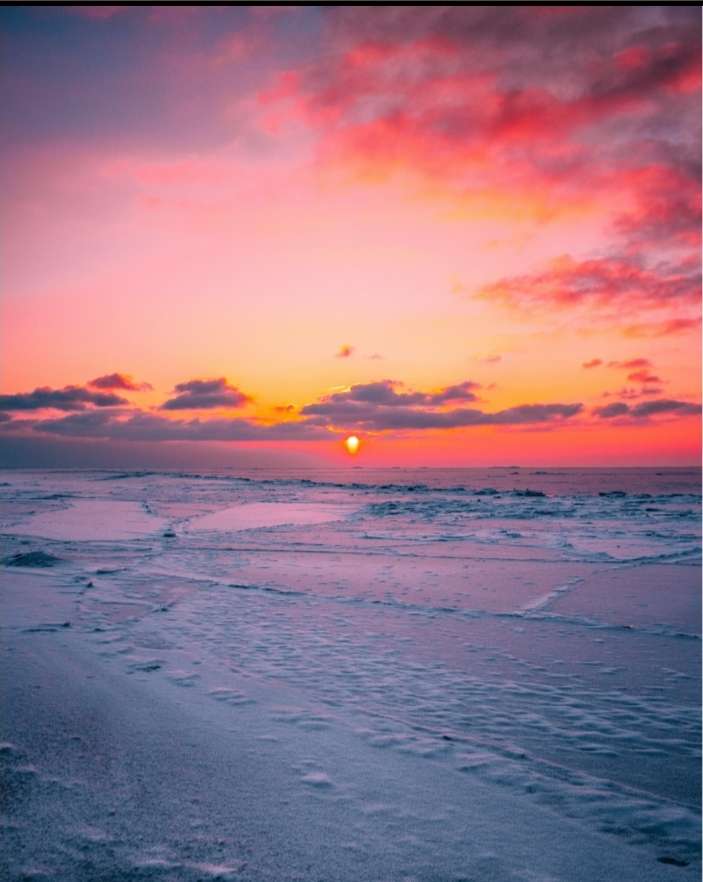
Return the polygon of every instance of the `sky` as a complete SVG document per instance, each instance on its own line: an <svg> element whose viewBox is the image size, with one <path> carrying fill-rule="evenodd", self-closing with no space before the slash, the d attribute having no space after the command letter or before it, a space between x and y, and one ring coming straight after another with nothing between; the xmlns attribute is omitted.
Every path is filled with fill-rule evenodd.
<svg viewBox="0 0 703 882"><path fill-rule="evenodd" d="M686 465L700 462L700 10L694 6L376 7L13 6L0 11L3 62L0 148L3 206L0 230L0 466L283 466ZM352 433L362 441L353 461L342 443Z"/></svg>

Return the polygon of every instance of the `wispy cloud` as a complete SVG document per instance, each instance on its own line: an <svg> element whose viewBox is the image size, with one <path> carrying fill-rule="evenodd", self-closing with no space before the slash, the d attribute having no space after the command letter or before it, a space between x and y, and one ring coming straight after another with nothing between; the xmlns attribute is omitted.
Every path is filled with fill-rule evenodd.
<svg viewBox="0 0 703 882"><path fill-rule="evenodd" d="M623 335L638 338L652 338L665 337L693 332L700 330L701 321L700 317L690 317L688 318L678 318L652 322L626 325L623 329Z"/></svg>
<svg viewBox="0 0 703 882"><path fill-rule="evenodd" d="M641 357L625 360L613 360L608 363L608 367L618 368L627 370L647 368L651 367L651 362L648 358Z"/></svg>
<svg viewBox="0 0 703 882"><path fill-rule="evenodd" d="M687 263L682 265L659 265L655 268L648 268L639 258L623 255L604 258L577 260L566 254L554 259L544 270L524 275L507 277L485 285L477 291L478 296L525 308L542 309L587 306L592 309L610 309L626 302L632 308L690 305L698 301L700 290L700 276L697 268Z"/></svg>
<svg viewBox="0 0 703 882"><path fill-rule="evenodd" d="M645 384L661 383L663 382L661 378L645 370L639 370L628 374L627 379L632 382L639 382Z"/></svg>

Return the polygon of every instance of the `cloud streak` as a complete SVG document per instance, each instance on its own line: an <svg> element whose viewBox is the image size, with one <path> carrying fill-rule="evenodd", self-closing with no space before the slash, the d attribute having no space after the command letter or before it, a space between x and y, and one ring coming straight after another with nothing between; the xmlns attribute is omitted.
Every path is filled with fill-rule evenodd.
<svg viewBox="0 0 703 882"><path fill-rule="evenodd" d="M29 411L47 409L56 409L64 411L74 411L83 410L89 407L114 407L120 405L128 404L128 400L113 393L96 392L80 386L67 386L62 389L52 389L48 387L39 387L31 392L6 395L0 395L0 408L7 411Z"/></svg>
<svg viewBox="0 0 703 882"><path fill-rule="evenodd" d="M696 267L689 265L660 265L655 269L647 268L639 258L626 256L577 260L567 254L553 259L546 268L538 272L503 278L483 286L477 293L479 297L501 301L509 305L541 309L586 306L590 308L622 308L625 303L630 308L644 307L653 308L669 305L690 305L698 301L700 290L700 277Z"/></svg>
<svg viewBox="0 0 703 882"><path fill-rule="evenodd" d="M353 386L347 392L339 392L302 408L301 414L314 419L321 425L342 428L353 428L365 431L447 429L486 425L527 425L566 419L581 412L583 404L530 404L517 406L493 413L487 413L478 409L465 407L442 409L446 405L456 402L473 402L476 398L474 390L479 385L471 380L445 387L435 392L425 392L408 389L398 381L384 380L378 382Z"/></svg>
<svg viewBox="0 0 703 882"><path fill-rule="evenodd" d="M616 402L594 409L593 413L602 419L611 419L617 417L630 417L634 419L646 419L652 416L667 414L677 416L688 416L701 414L701 404L669 399L656 399L631 406L624 402Z"/></svg>
<svg viewBox="0 0 703 882"><path fill-rule="evenodd" d="M113 413L92 412L72 414L59 419L43 420L32 424L33 432L79 438L97 438L115 440L159 442L186 441L232 442L237 441L295 441L328 440L332 436L324 428L304 422L288 422L266 425L243 419L229 419L190 420L172 419L151 413L137 412L127 416Z"/></svg>

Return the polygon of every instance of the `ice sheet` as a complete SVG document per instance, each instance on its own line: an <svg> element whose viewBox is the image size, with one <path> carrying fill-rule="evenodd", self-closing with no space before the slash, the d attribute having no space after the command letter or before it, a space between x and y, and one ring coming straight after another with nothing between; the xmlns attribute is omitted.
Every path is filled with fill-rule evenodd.
<svg viewBox="0 0 703 882"><path fill-rule="evenodd" d="M188 529L196 531L210 530L223 531L240 531L286 525L312 525L341 519L350 514L350 507L324 504L272 503L245 503L188 520Z"/></svg>
<svg viewBox="0 0 703 882"><path fill-rule="evenodd" d="M588 616L602 622L631 627L642 626L657 627L691 635L701 635L701 568L694 564L663 564L646 564L629 567L616 567L600 571L597 576L585 578L567 592L550 596L547 607L556 614Z"/></svg>
<svg viewBox="0 0 703 882"><path fill-rule="evenodd" d="M696 474L656 473L397 473L308 474L6 473L0 482L1 541L0 600L6 653L5 710L0 723L9 793L7 875L82 880L117 878L293 880L470 879L483 882L697 879L700 873L700 499ZM41 570L10 565L19 556L41 553L57 562Z"/></svg>
<svg viewBox="0 0 703 882"><path fill-rule="evenodd" d="M14 526L13 532L19 535L71 541L92 541L119 540L139 538L163 529L165 522L146 511L142 503L134 501L99 500L91 499L77 499L71 501L67 507L45 512L40 512L22 520Z"/></svg>

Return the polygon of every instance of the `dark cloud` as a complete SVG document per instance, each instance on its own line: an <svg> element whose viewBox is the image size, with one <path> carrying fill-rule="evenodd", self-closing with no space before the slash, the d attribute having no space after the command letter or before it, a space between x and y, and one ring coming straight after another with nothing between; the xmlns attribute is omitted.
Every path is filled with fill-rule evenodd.
<svg viewBox="0 0 703 882"><path fill-rule="evenodd" d="M517 406L492 414L484 414L485 421L490 424L524 424L546 422L570 418L582 412L584 406L578 402L571 404L530 404Z"/></svg>
<svg viewBox="0 0 703 882"><path fill-rule="evenodd" d="M101 376L89 381L88 385L94 388L105 389L119 389L127 391L146 391L154 388L148 383L144 382L140 383L136 381L129 375L116 372L114 373Z"/></svg>
<svg viewBox="0 0 703 882"><path fill-rule="evenodd" d="M685 402L676 400L662 399L655 400L641 403L632 408L631 412L634 417L647 417L658 414L667 413L674 413L682 415L686 415L699 414L701 409L700 404Z"/></svg>
<svg viewBox="0 0 703 882"><path fill-rule="evenodd" d="M688 39L692 44L691 33L700 27L695 8L663 7L564 6L488 6L436 5L419 7L380 5L364 7L364 16L352 7L332 7L328 18L329 38L337 45L356 44L360 42L393 43L426 39L445 40L464 49L468 56L473 51L484 66L499 66L507 53L520 68L520 74L526 73L532 78L539 75L542 63L548 67L548 74L570 62L575 66L574 77L593 77L593 69L586 66L588 60L611 58L617 50L632 44L656 45L675 40Z"/></svg>
<svg viewBox="0 0 703 882"><path fill-rule="evenodd" d="M526 425L544 423L573 416L582 411L581 404L525 405L493 413L463 408L446 411L436 411L413 407L383 406L350 402L332 410L327 406L303 408L303 413L309 414L306 419L263 426L245 419L174 420L141 411L129 415L92 411L72 414L63 418L26 422L23 427L40 433L78 438L99 438L130 441L252 441L323 440L331 438L330 430L341 425L353 425L368 431L456 428L484 425Z"/></svg>
<svg viewBox="0 0 703 882"><path fill-rule="evenodd" d="M37 421L32 427L35 432L78 438L101 438L115 440L164 442L169 441L247 441L322 440L330 438L330 431L306 421L288 422L266 425L243 419L180 420L167 418L156 414L139 411L127 415L92 411L74 414L58 419Z"/></svg>
<svg viewBox="0 0 703 882"><path fill-rule="evenodd" d="M161 405L161 409L168 410L209 409L224 407L241 407L250 402L251 398L229 383L225 377L214 379L197 379L175 385L174 392L179 393L173 398L168 400Z"/></svg>
<svg viewBox="0 0 703 882"><path fill-rule="evenodd" d="M682 33L679 41L655 45L651 37L649 46L641 43L624 47L614 64L605 70L603 75L590 84L589 102L594 108L619 109L630 106L635 102L650 102L657 92L690 88L687 81L695 82L700 70L700 41Z"/></svg>
<svg viewBox="0 0 703 882"><path fill-rule="evenodd" d="M599 366L603 364L603 361L599 358L594 358L582 364L582 368L587 369L591 369Z"/></svg>
<svg viewBox="0 0 703 882"><path fill-rule="evenodd" d="M691 13L657 7L651 10L618 8L559 11L505 6L384 8L364 7L363 16L341 8L330 9L325 17L327 52L263 92L266 102L294 103L303 121L324 130L326 151L352 146L357 156L398 162L419 151L453 174L447 155L457 147L463 162L476 148L507 168L512 186L520 167L574 178L595 172L588 135L593 126L610 127L609 139L602 138L599 159L609 162L615 153L621 164L633 164L632 139L676 143L678 156L694 139L692 125L698 114L696 88L700 65L700 24ZM562 139L559 155L539 149L540 143L551 143L556 135ZM662 126L662 119L671 109L675 125ZM576 169L568 153L579 157Z"/></svg>
<svg viewBox="0 0 703 882"><path fill-rule="evenodd" d="M587 99L590 113L606 113L632 105L646 96L682 87L681 79L696 69L699 23L691 11L612 7L437 6L430 8L387 7L379 4L355 15L353 9L334 8L327 18L329 31L328 46L336 48L308 73L306 81L307 90L330 93L342 75L337 58L359 46L378 46L388 51L399 45L425 45L451 52L454 70L469 68L485 74L500 74L499 86L506 92L549 87L567 105L581 106ZM430 59L421 73L427 78L442 71L438 61Z"/></svg>
<svg viewBox="0 0 703 882"><path fill-rule="evenodd" d="M29 393L20 393L8 395L0 395L0 408L11 411L23 411L47 409L56 409L64 411L79 411L91 407L111 407L128 404L127 400L115 394L98 392L78 386L68 386L61 389L52 389L48 387L40 387Z"/></svg>
<svg viewBox="0 0 703 882"><path fill-rule="evenodd" d="M456 428L483 425L498 425L523 424L544 422L559 417L570 416L582 409L580 405L558 405L548 406L534 405L488 414L476 409L461 408L448 411L435 411L411 407L389 407L349 403L341 405L314 405L303 408L303 413L324 417L320 424L351 427L372 431L418 429Z"/></svg>
<svg viewBox="0 0 703 882"><path fill-rule="evenodd" d="M479 388L481 384L471 381L465 381L461 383L445 387L438 392L431 395L426 403L433 405L446 403L452 401L475 401L477 397L473 390Z"/></svg>
<svg viewBox="0 0 703 882"><path fill-rule="evenodd" d="M480 388L480 384L468 380L457 384L445 387L434 393L428 393L411 390L406 391L403 383L391 380L382 380L372 383L355 385L345 392L336 393L310 407L341 406L345 404L368 403L391 407L422 405L428 407L436 407L451 401L476 401L476 396L473 390Z"/></svg>
<svg viewBox="0 0 703 882"><path fill-rule="evenodd" d="M630 410L629 405L623 402L613 402L613 403L600 407L594 408L593 413L597 416L606 419L626 415Z"/></svg>
<svg viewBox="0 0 703 882"><path fill-rule="evenodd" d="M328 401L335 405L347 402L357 402L377 404L385 406L399 406L422 403L425 399L425 393L415 392L398 392L398 388L403 388L402 384L389 380L383 380L377 382L352 386L348 391L337 393L331 396Z"/></svg>
<svg viewBox="0 0 703 882"><path fill-rule="evenodd" d="M84 409L59 418L12 420L8 414L0 413L0 425L4 434L9 436L33 434L78 439L103 439L115 442L171 442L310 441L329 440L336 430L354 428L361 431L411 431L460 428L476 426L538 426L567 420L584 412L581 403L524 404L492 413L465 407L442 409L438 406L470 393L465 384L450 386L435 394L410 391L397 393L391 380L377 383L354 387L346 393L339 393L302 408L302 419L266 424L246 419L172 419L148 411L102 408ZM700 404L668 399L658 399L633 405L618 401L593 409L593 414L602 419L622 417L640 421L658 415L686 416L700 413ZM645 388L636 393L641 396L659 391Z"/></svg>
<svg viewBox="0 0 703 882"><path fill-rule="evenodd" d="M302 408L301 413L315 420L318 424L337 427L353 427L368 431L454 428L481 425L518 425L547 422L574 416L582 410L582 404L538 404L524 405L489 414L473 408L438 409L443 405L456 401L471 401L475 399L474 389L478 384L468 381L444 388L434 393L406 390L402 384L389 380L354 386L346 392L337 393Z"/></svg>
<svg viewBox="0 0 703 882"><path fill-rule="evenodd" d="M641 419L660 414L673 414L682 416L699 414L701 410L700 404L668 399L658 399L631 406L623 402L614 402L605 406L596 408L592 411L596 416L607 419L626 415L635 419Z"/></svg>

